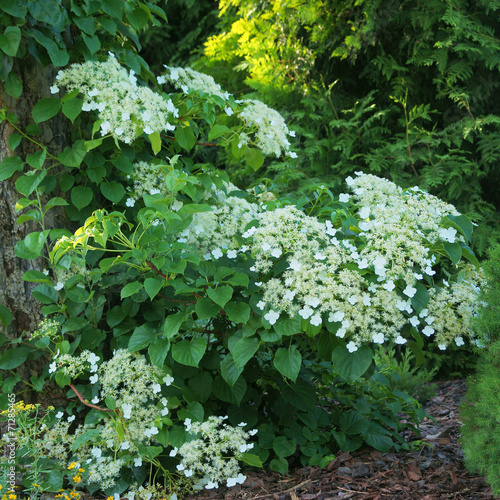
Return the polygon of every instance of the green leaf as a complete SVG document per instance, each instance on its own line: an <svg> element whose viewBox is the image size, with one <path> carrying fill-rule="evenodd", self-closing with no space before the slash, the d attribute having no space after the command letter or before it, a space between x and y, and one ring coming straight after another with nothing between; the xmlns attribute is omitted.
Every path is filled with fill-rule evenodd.
<svg viewBox="0 0 500 500"><path fill-rule="evenodd" d="M195 311L197 315L199 320L208 319L214 317L219 313L220 307L211 300L207 298L198 299L195 305Z"/></svg>
<svg viewBox="0 0 500 500"><path fill-rule="evenodd" d="M262 166L264 162L264 158L260 150L255 148L246 148L245 153L245 159L247 164L254 170L258 170Z"/></svg>
<svg viewBox="0 0 500 500"><path fill-rule="evenodd" d="M247 390L247 386L246 382L244 378L240 376L234 384L233 386L229 386L226 382L222 377L216 377L213 382L212 386L214 395L221 400L232 404L239 405L245 394Z"/></svg>
<svg viewBox="0 0 500 500"><path fill-rule="evenodd" d="M15 17L23 18L26 16L27 10L26 6L18 0L2 0L0 8L5 12Z"/></svg>
<svg viewBox="0 0 500 500"><path fill-rule="evenodd" d="M157 131L153 133L148 135L149 140L150 140L153 152L155 155L159 152L161 151L161 142L160 133L161 132Z"/></svg>
<svg viewBox="0 0 500 500"><path fill-rule="evenodd" d="M278 457L282 458L290 456L295 452L296 448L296 444L291 440L283 436L279 436L274 439L273 444L273 449Z"/></svg>
<svg viewBox="0 0 500 500"><path fill-rule="evenodd" d="M80 30L90 35L94 35L96 31L97 27L95 19L93 16L80 17L74 16L73 21Z"/></svg>
<svg viewBox="0 0 500 500"><path fill-rule="evenodd" d="M7 77L5 84L5 89L8 95L15 98L19 98L23 90L23 86L21 81L15 73L11 72Z"/></svg>
<svg viewBox="0 0 500 500"><path fill-rule="evenodd" d="M42 232L33 232L27 235L24 240L24 243L27 249L31 251L40 255L49 234L50 230L46 230Z"/></svg>
<svg viewBox="0 0 500 500"><path fill-rule="evenodd" d="M90 36L84 33L82 33L82 37L86 46L87 46L91 55L95 54L101 48L101 44L98 37L96 35Z"/></svg>
<svg viewBox="0 0 500 500"><path fill-rule="evenodd" d="M148 347L152 340L158 333L153 327L148 324L143 324L135 329L129 341L128 346L128 351L133 352L138 351L147 347Z"/></svg>
<svg viewBox="0 0 500 500"><path fill-rule="evenodd" d="M67 17L66 12L58 0L38 0L27 2L30 13L35 19L47 25L57 29L65 26L68 20Z"/></svg>
<svg viewBox="0 0 500 500"><path fill-rule="evenodd" d="M124 5L123 0L103 0L100 5L103 11L111 17L117 18L117 19L121 20L124 12Z"/></svg>
<svg viewBox="0 0 500 500"><path fill-rule="evenodd" d="M243 367L236 366L233 357L231 353L225 355L220 365L221 369L221 374L224 379L230 387L233 387L236 382L243 371Z"/></svg>
<svg viewBox="0 0 500 500"><path fill-rule="evenodd" d="M66 147L63 152L59 153L58 158L61 163L66 166L71 167L79 167L83 160L87 152L84 140L79 139L74 143L72 148Z"/></svg>
<svg viewBox="0 0 500 500"><path fill-rule="evenodd" d="M460 260L462 256L462 249L459 243L457 242L454 243L444 242L443 245L445 251L448 256L451 260L453 265L455 266Z"/></svg>
<svg viewBox="0 0 500 500"><path fill-rule="evenodd" d="M64 483L64 479L63 476L59 470L50 470L45 473L42 480L40 486L41 490L48 492L54 493L62 490L62 487Z"/></svg>
<svg viewBox="0 0 500 500"><path fill-rule="evenodd" d="M229 302L224 309L226 313L229 320L238 323L247 323L249 319L251 311L250 307L247 303L243 302Z"/></svg>
<svg viewBox="0 0 500 500"><path fill-rule="evenodd" d="M245 452L245 453L242 454L238 456L238 460L243 462L250 466L261 468L263 467L263 464L261 458L256 455Z"/></svg>
<svg viewBox="0 0 500 500"><path fill-rule="evenodd" d="M243 338L238 340L232 347L231 352L236 366L243 368L247 363L253 356L257 351L259 347L259 340L254 337L249 338Z"/></svg>
<svg viewBox="0 0 500 500"><path fill-rule="evenodd" d="M0 359L0 369L5 370L10 370L16 368L25 362L29 354L33 349L29 347L16 347L6 351Z"/></svg>
<svg viewBox="0 0 500 500"><path fill-rule="evenodd" d="M154 298L165 284L165 279L153 278L147 278L144 282L144 287L149 296L152 301Z"/></svg>
<svg viewBox="0 0 500 500"><path fill-rule="evenodd" d="M205 338L200 337L190 340L183 340L173 345L172 350L172 356L178 363L189 366L198 367L200 362L204 355L207 347L207 342Z"/></svg>
<svg viewBox="0 0 500 500"><path fill-rule="evenodd" d="M84 432L74 439L71 447L72 451L76 450L82 445L89 442L95 442L97 438L99 438L101 431L100 429L91 429Z"/></svg>
<svg viewBox="0 0 500 500"><path fill-rule="evenodd" d="M84 100L78 98L74 98L65 101L62 105L62 111L65 116L70 119L72 123L73 123L77 116L81 113ZM86 141L86 147L88 142L92 141ZM89 150L86 148L87 152Z"/></svg>
<svg viewBox="0 0 500 500"><path fill-rule="evenodd" d="M16 182L16 188L23 196L27 197L35 190L45 177L47 173L46 169L34 174L35 175L28 175L26 174L18 178Z"/></svg>
<svg viewBox="0 0 500 500"><path fill-rule="evenodd" d="M33 297L43 304L53 304L58 302L59 297L55 289L51 285L41 284L36 287L32 292Z"/></svg>
<svg viewBox="0 0 500 500"><path fill-rule="evenodd" d="M187 127L183 128L179 127L175 131L175 139L180 146L187 151L190 151L194 146L196 142L196 137L191 127Z"/></svg>
<svg viewBox="0 0 500 500"><path fill-rule="evenodd" d="M344 378L349 382L353 382L362 376L370 366L372 360L373 354L372 350L367 346L361 346L357 351L350 353L344 346L337 346L332 354L332 360L335 370Z"/></svg>
<svg viewBox="0 0 500 500"><path fill-rule="evenodd" d="M47 120L53 117L58 113L61 108L61 101L57 98L44 98L39 101L33 108L32 113L35 123L39 123Z"/></svg>
<svg viewBox="0 0 500 500"><path fill-rule="evenodd" d="M221 136L227 131L230 129L228 127L224 125L216 124L211 129L208 135L208 140L211 141Z"/></svg>
<svg viewBox="0 0 500 500"><path fill-rule="evenodd" d="M0 321L5 327L9 326L12 322L13 316L10 310L5 306L6 305L0 304Z"/></svg>
<svg viewBox="0 0 500 500"><path fill-rule="evenodd" d="M10 157L6 157L0 164L0 182L10 178L14 173L14 172L23 170L23 163L21 159L17 156Z"/></svg>
<svg viewBox="0 0 500 500"><path fill-rule="evenodd" d="M105 181L100 184L100 189L102 194L108 199L114 203L118 203L123 198L125 194L125 190L122 184L116 181Z"/></svg>
<svg viewBox="0 0 500 500"><path fill-rule="evenodd" d="M301 318L297 315L293 318L279 319L273 326L274 330L278 333L283 336L290 336L302 332L301 325Z"/></svg>
<svg viewBox="0 0 500 500"><path fill-rule="evenodd" d="M279 348L276 352L273 362L274 365L283 376L288 378L295 382L300 370L302 362L302 356L294 344L289 349L285 348Z"/></svg>
<svg viewBox="0 0 500 500"><path fill-rule="evenodd" d="M21 29L17 26L7 26L3 34L0 35L0 49L7 55L12 57L16 56L21 38Z"/></svg>
<svg viewBox="0 0 500 500"><path fill-rule="evenodd" d="M56 383L61 387L63 387L70 384L72 381L71 377L67 374L63 373L62 371L58 371L56 374L55 379Z"/></svg>
<svg viewBox="0 0 500 500"><path fill-rule="evenodd" d="M160 367L163 367L165 359L170 349L170 340L163 338L155 338L149 346L148 351L149 356L153 365Z"/></svg>
<svg viewBox="0 0 500 500"><path fill-rule="evenodd" d="M381 452L388 452L392 448L394 443L390 437L386 435L372 432L368 431L362 435L368 445Z"/></svg>
<svg viewBox="0 0 500 500"><path fill-rule="evenodd" d="M211 288L207 289L207 295L217 304L223 309L226 304L231 298L233 294L233 288L229 286L221 286L217 288Z"/></svg>
<svg viewBox="0 0 500 500"><path fill-rule="evenodd" d="M69 52L66 50L59 47L51 38L47 37L37 30L33 29L27 32L41 45L46 49L49 56L54 66L58 67L67 65L69 61ZM37 2L30 2L33 4Z"/></svg>
<svg viewBox="0 0 500 500"><path fill-rule="evenodd" d="M62 198L58 197L53 197L55 198L51 198L46 204L45 207L45 211L47 211L56 206L67 206L69 205L67 201Z"/></svg>
<svg viewBox="0 0 500 500"><path fill-rule="evenodd" d="M74 206L79 210L81 210L90 204L93 197L93 192L91 188L83 186L75 186L71 191L71 201Z"/></svg>
<svg viewBox="0 0 500 500"><path fill-rule="evenodd" d="M350 410L341 414L339 422L342 432L348 435L357 435L361 434L367 430L369 426L369 420L360 413L354 410Z"/></svg>
<svg viewBox="0 0 500 500"><path fill-rule="evenodd" d="M13 151L17 148L20 143L22 139L22 135L20 134L14 133L8 138L8 142L9 148Z"/></svg>
<svg viewBox="0 0 500 500"><path fill-rule="evenodd" d="M276 458L270 461L269 465L270 469L275 471L281 474L282 475L287 475L288 473L288 462L283 458Z"/></svg>
<svg viewBox="0 0 500 500"><path fill-rule="evenodd" d="M144 287L143 283L136 281L135 281L125 285L122 289L120 295L122 299L133 295L139 291Z"/></svg>
<svg viewBox="0 0 500 500"><path fill-rule="evenodd" d="M103 140L103 138L97 138L99 139L85 141L85 147L87 152L98 147L102 144Z"/></svg>
<svg viewBox="0 0 500 500"><path fill-rule="evenodd" d="M299 409L306 411L311 411L314 409L317 399L317 393L315 387L311 384L299 378L296 383L290 383L285 385L282 390L283 399Z"/></svg>
<svg viewBox="0 0 500 500"><path fill-rule="evenodd" d="M421 283L417 282L415 286L417 290L415 294L411 299L412 306L416 313L420 313L427 305L430 299L430 297L427 288Z"/></svg>
<svg viewBox="0 0 500 500"><path fill-rule="evenodd" d="M468 242L473 231L473 224L467 216L463 215L456 216L452 215L448 215L447 218L453 222L456 229L458 229L465 237Z"/></svg>
<svg viewBox="0 0 500 500"><path fill-rule="evenodd" d="M171 339L176 336L180 328L186 319L187 315L186 311L180 311L176 313L168 315L164 323L163 328L163 332L167 339Z"/></svg>
<svg viewBox="0 0 500 500"><path fill-rule="evenodd" d="M42 151L38 151L34 153L27 156L26 160L29 165L33 168L37 170L39 170L42 168L46 158L47 152L46 148L45 149L44 147Z"/></svg>

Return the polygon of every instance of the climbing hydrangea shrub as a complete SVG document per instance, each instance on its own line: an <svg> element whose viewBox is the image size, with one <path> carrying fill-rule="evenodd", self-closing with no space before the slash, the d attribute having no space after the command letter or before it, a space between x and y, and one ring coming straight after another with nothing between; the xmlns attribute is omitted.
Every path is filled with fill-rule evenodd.
<svg viewBox="0 0 500 500"><path fill-rule="evenodd" d="M81 108L72 118L81 126L76 144L55 156L44 149L49 166L29 160L30 171L18 178L20 220L38 221L40 229L15 246L17 256L27 259L46 258L47 272L28 271L24 279L37 284L32 294L42 302L47 320L35 331L23 357L42 351L52 356L45 373L35 382L42 387L46 378L52 376L74 401L71 407L57 412L46 445L57 460L87 463L89 490L104 488L107 495L138 491L147 482L152 489L157 481L172 491L231 486L245 481L237 463L260 466L264 463L285 474L294 456L304 465L327 465L339 449L351 451L366 443L382 451L409 446L399 433L406 425L416 431L425 414L412 398L392 392L372 376L374 368L372 346L384 342L406 344L420 354L427 342L459 344L474 333L467 330L469 316L474 313L479 276L468 243L473 225L449 206L418 190L402 190L386 180L360 173L346 180L351 194L321 190L305 201L255 195L232 184L224 172L192 160L191 151L216 144L257 170L266 156L294 156L286 137L293 136L278 113L255 101L236 101L208 78L171 68L156 81L170 93L145 88L133 72L122 68L114 56L105 60L71 67L59 73L53 93L67 88L63 109ZM81 224L75 232L46 228L46 213L56 206L66 206L68 216ZM69 201L54 195L58 184ZM401 423L400 412L406 412L410 423Z"/></svg>

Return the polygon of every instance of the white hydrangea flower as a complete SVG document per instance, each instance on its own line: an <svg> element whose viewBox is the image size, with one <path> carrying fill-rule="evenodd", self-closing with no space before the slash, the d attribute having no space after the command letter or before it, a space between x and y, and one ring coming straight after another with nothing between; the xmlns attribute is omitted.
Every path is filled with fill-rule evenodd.
<svg viewBox="0 0 500 500"><path fill-rule="evenodd" d="M130 419L131 417L132 405L128 403L123 403L121 407L123 412L123 417L126 419Z"/></svg>
<svg viewBox="0 0 500 500"><path fill-rule="evenodd" d="M264 318L272 325L274 325L279 318L280 316L280 314L271 309L269 312L264 315Z"/></svg>
<svg viewBox="0 0 500 500"><path fill-rule="evenodd" d="M358 346L352 341L348 343L346 347L350 353L354 352L358 350Z"/></svg>
<svg viewBox="0 0 500 500"><path fill-rule="evenodd" d="M417 289L409 285L402 291L404 292L402 293L411 298L414 297L415 293L416 293Z"/></svg>

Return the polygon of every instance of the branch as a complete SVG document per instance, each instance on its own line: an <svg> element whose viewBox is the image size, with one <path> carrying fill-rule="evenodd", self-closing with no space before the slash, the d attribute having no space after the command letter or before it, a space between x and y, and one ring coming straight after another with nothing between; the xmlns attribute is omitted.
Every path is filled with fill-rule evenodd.
<svg viewBox="0 0 500 500"><path fill-rule="evenodd" d="M99 411L115 412L119 415L120 414L118 409L114 409L116 410L102 408L92 404L86 402L83 398L83 397L78 391L72 384L69 384L72 389L75 393L79 400L86 406L96 409L101 410Z"/></svg>
<svg viewBox="0 0 500 500"><path fill-rule="evenodd" d="M146 260L145 263L158 274L161 276L166 280L168 280L168 277L164 274L152 263L148 260Z"/></svg>

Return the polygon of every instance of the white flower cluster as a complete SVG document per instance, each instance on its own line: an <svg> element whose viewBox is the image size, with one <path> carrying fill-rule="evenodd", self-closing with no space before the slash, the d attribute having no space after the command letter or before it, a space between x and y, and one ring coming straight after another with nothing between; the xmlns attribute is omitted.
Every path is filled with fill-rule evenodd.
<svg viewBox="0 0 500 500"><path fill-rule="evenodd" d="M296 159L297 154L289 150L290 144L287 138L288 135L293 137L296 134L288 129L283 118L278 112L257 100L244 100L239 102L245 107L239 116L249 128L249 132L239 136L242 145L249 143L247 134L255 133L255 145L266 155L275 155L279 157L284 154Z"/></svg>
<svg viewBox="0 0 500 500"><path fill-rule="evenodd" d="M100 395L93 398L90 403L96 405L107 397L113 398L119 411L120 424L113 418L98 420L89 425L79 425L75 431L79 434L99 427L100 444L96 447L95 442L80 446L77 451L78 460L86 463L92 472L92 481L99 482L95 477L100 477L102 481L110 481L119 473L110 470L118 470L127 462L121 461L119 466L109 458L109 451L114 455L120 450L127 450L131 453L136 453L138 444L147 445L152 443L159 432L157 425L159 419L168 415L169 411L167 398L161 396L162 386L172 385L173 377L156 367L148 363L145 357L136 353L131 353L125 349L115 350L112 358L99 364L100 357L89 351L84 351L77 357L62 354L54 363L54 371L58 366L62 371L74 377L87 370L91 372L90 382L95 388L94 393L99 393L97 384L100 383ZM55 416L62 418L62 413ZM125 435L122 429L126 429Z"/></svg>
<svg viewBox="0 0 500 500"><path fill-rule="evenodd" d="M234 108L232 103L224 102L225 113L230 116L234 114L239 116L248 129L240 133L238 147L241 148L252 143L264 154L279 157L284 154L297 159L297 154L290 150L290 143L286 136L295 136L294 132L289 130L282 116L275 110L257 100L238 100L233 103L240 105L242 109ZM202 92L217 96L227 102L231 95L227 91L223 91L211 76L197 72L189 68L171 67L165 66L168 72L156 79L161 85L168 80L177 88L181 89L186 94L192 91Z"/></svg>
<svg viewBox="0 0 500 500"><path fill-rule="evenodd" d="M131 195L131 199L134 200L140 199L144 195L160 194L166 198L170 196L170 194L165 183L165 176L163 170L157 165L142 161L133 164L134 170L133 178L134 176L133 184L134 194ZM127 201L127 206L133 206L133 204Z"/></svg>
<svg viewBox="0 0 500 500"><path fill-rule="evenodd" d="M203 250L207 260L217 259L222 256L223 250L227 250L227 255L237 257L234 249L240 247L235 237L242 234L245 228L250 222L256 218L259 210L257 205L250 203L244 199L233 197L227 197L222 204L210 212L202 212L193 214L193 221L187 229L180 233L180 237L179 242L186 243Z"/></svg>
<svg viewBox="0 0 500 500"><path fill-rule="evenodd" d="M180 455L182 459L176 468L187 477L196 478L195 487L209 489L218 488L219 484L226 482L226 486L230 487L244 482L247 477L240 473L238 458L241 454L253 448L254 444L246 442L250 437L256 434L257 430L244 431L245 423L240 423L237 428L224 423L228 417L222 417L210 416L208 420L202 423L191 423L191 419L186 419L185 424L186 430L197 438L183 444L179 449L175 448L170 452L170 456Z"/></svg>
<svg viewBox="0 0 500 500"><path fill-rule="evenodd" d="M226 91L222 91L220 84L217 84L211 76L196 71L189 68L163 66L168 70L164 75L157 77L158 84L163 84L167 81L170 81L176 88L180 89L186 94L192 91L202 92L218 96L225 100L230 99L230 94Z"/></svg>
<svg viewBox="0 0 500 500"><path fill-rule="evenodd" d="M110 56L106 62L87 61L81 64L74 64L65 70L60 70L56 78L58 85L65 86L68 92L77 90L84 96L83 111L97 110L101 121L101 132L103 136L109 133L115 138L126 143L131 143L141 133L151 134L155 132L171 131L175 129L174 125L169 123L178 117L178 111L170 99L166 100L159 94L144 86L138 86L134 71L127 72L118 62L114 56ZM59 87L55 86L50 89L54 93L59 91Z"/></svg>
<svg viewBox="0 0 500 500"><path fill-rule="evenodd" d="M416 187L407 190L403 190L390 181L371 175L357 172L356 178L348 177L346 181L353 194L353 200L358 205L360 221L359 226L366 238L366 246L361 252L361 256L369 261L384 260L387 265L383 277L390 279L404 279L411 283L413 280L411 274L414 266L418 266L423 275L432 276L436 273L432 268L435 262L435 257L430 255L429 247L441 241L454 242L464 242L464 238L453 228L442 228L441 219L448 215L460 215L454 207L423 191Z"/></svg>
<svg viewBox="0 0 500 500"><path fill-rule="evenodd" d="M255 264L250 270L260 274L261 299L257 304L267 322L272 326L284 315L291 317L299 316L315 327L327 322L336 324L336 336L349 338L348 349L352 352L365 342L382 343L391 339L400 345L408 342L402 333L407 326L429 336L435 333L438 344L444 346L454 341L461 343L462 334L473 335L469 326L470 316L478 306L476 286L480 281L476 270L467 266L468 282L452 282L451 289L460 291L446 308L439 305L446 293L431 292L427 310L420 311L412 300L434 280L436 257L429 248L440 241L463 241L462 237L440 226L441 218L449 214L458 214L454 208L419 190L402 191L391 182L369 175L358 174L356 179L347 178L357 200L360 234L350 231L345 233L328 220L324 223L291 206L266 211L259 205L229 198L221 202L211 213L196 214L192 223L182 234L180 239L195 246L209 259L217 260L225 255L229 258L255 258ZM274 271L276 263L286 258L286 269L278 273ZM449 284L443 281L430 287L440 290ZM344 195L345 203L351 195Z"/></svg>

